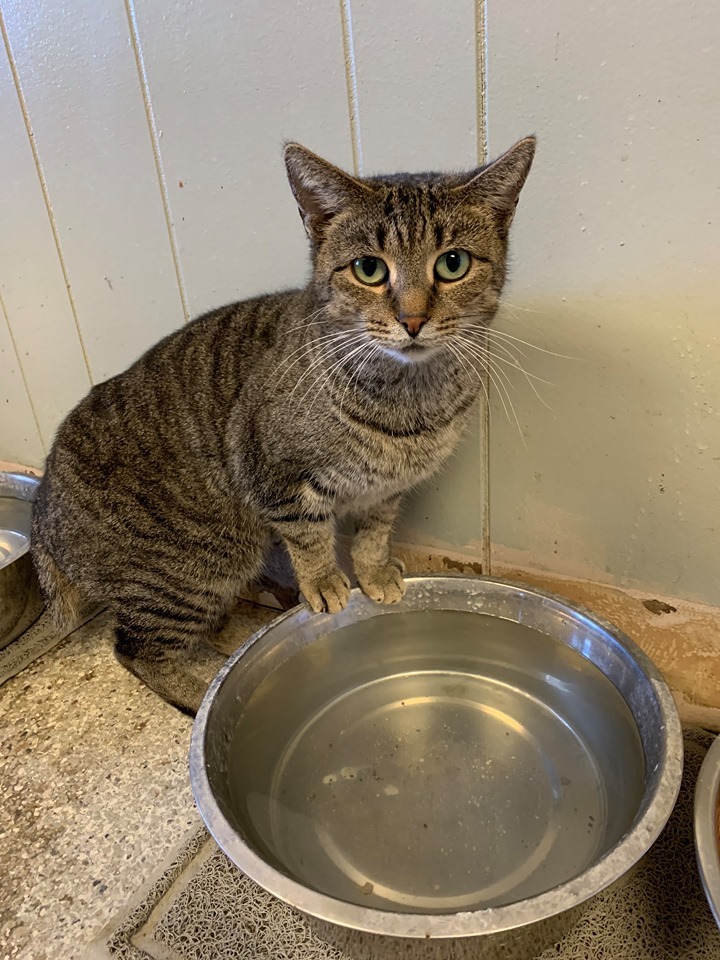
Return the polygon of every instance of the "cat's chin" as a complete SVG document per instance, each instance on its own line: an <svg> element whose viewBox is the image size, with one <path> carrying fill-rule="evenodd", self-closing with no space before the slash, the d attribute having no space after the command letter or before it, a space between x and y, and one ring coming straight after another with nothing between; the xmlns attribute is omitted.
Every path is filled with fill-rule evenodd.
<svg viewBox="0 0 720 960"><path fill-rule="evenodd" d="M410 364L424 361L437 352L438 348L438 344L434 342L429 343L425 342L410 341L407 345L393 347L383 344L382 348L385 353L394 359L406 364Z"/></svg>

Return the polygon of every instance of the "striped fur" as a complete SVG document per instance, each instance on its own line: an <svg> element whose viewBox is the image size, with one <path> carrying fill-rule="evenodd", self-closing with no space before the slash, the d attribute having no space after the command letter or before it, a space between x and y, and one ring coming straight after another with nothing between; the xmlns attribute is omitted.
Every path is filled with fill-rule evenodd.
<svg viewBox="0 0 720 960"><path fill-rule="evenodd" d="M62 423L49 456L34 513L32 553L47 602L58 621L68 621L85 600L108 603L116 615L116 653L121 662L167 701L192 715L207 688L191 652L215 629L240 590L258 575L271 537L282 536L306 599L314 610L338 610L346 603L350 584L335 562L335 519L349 512L358 523L352 562L361 587L375 600L394 603L403 596L402 566L390 556L390 534L401 495L434 472L453 450L479 392L479 376L453 344L454 335L491 321L504 280L507 234L517 198L532 161L534 142L526 139L489 167L463 176L421 175L355 180L294 143L286 146L287 173L312 245L313 271L308 287L232 304L210 312L160 342L122 374L95 387ZM470 251L473 264L466 279L446 284L435 281L431 267L440 252L453 246ZM361 285L348 266L359 256L380 256L390 265L390 282L379 289ZM412 339L398 320L410 312L428 317L419 335Z"/></svg>

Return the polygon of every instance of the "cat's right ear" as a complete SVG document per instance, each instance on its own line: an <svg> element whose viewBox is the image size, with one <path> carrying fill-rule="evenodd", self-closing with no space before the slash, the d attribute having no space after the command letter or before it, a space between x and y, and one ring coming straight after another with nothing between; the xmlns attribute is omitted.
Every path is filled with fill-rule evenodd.
<svg viewBox="0 0 720 960"><path fill-rule="evenodd" d="M284 150L284 159L289 182L298 205L299 211L309 238L315 245L321 241L328 223L338 214L370 190L365 185L297 143L286 143Z"/></svg>

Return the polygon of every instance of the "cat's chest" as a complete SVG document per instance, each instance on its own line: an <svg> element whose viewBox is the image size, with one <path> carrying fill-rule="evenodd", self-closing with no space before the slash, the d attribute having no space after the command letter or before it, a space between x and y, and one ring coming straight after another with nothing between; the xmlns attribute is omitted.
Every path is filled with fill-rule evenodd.
<svg viewBox="0 0 720 960"><path fill-rule="evenodd" d="M326 461L325 467L338 493L339 506L376 502L403 492L434 473L452 452L462 432L466 416L460 415L451 422L436 430L394 436L371 427L350 429Z"/></svg>

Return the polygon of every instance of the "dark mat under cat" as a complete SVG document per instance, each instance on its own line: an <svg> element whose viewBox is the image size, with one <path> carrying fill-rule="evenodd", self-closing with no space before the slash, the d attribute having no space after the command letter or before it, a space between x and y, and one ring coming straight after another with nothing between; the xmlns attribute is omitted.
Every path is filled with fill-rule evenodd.
<svg viewBox="0 0 720 960"><path fill-rule="evenodd" d="M134 906L90 948L90 957L114 960L282 960L347 960L352 956L329 945L319 937L309 920L263 891L233 867L203 829L186 842L166 869L140 894ZM694 788L701 762L713 736L701 731L685 731L686 771L678 803L668 826L644 862L626 885L597 899L590 910L562 942L540 954L540 960L719 960L720 935L705 901L696 868L692 830L692 815ZM473 955L473 941L465 941L446 956L469 960Z"/></svg>

